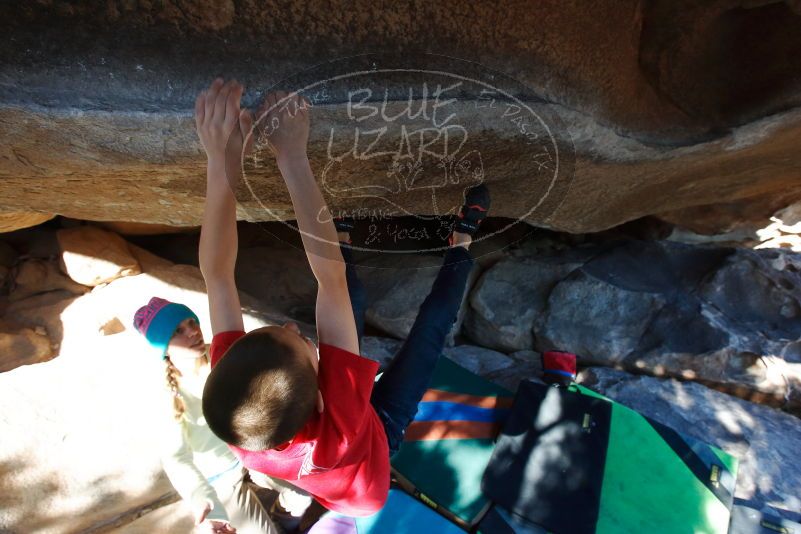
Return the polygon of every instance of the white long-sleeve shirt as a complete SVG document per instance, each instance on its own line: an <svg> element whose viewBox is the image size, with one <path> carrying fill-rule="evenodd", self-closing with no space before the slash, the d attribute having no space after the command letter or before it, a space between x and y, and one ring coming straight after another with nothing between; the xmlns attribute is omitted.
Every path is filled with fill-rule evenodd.
<svg viewBox="0 0 801 534"><path fill-rule="evenodd" d="M238 476L240 465L225 443L214 435L206 423L202 413L201 395L207 374L201 373L199 377L185 376L180 378L179 387L186 409L181 421L174 421L171 400L163 424L164 428L160 433L163 468L172 484L181 497L190 503L193 511L203 502L210 501L213 507L207 518L216 520L229 521L228 516L212 483L220 478L233 479Z"/></svg>

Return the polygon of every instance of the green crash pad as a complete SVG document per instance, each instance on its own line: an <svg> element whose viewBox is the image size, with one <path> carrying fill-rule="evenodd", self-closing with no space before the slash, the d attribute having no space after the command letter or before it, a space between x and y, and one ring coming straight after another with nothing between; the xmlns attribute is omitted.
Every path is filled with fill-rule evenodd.
<svg viewBox="0 0 801 534"><path fill-rule="evenodd" d="M481 478L492 453L497 435L511 407L512 396L510 392L475 375L445 357L440 357L427 393L420 404L415 419L406 431L404 443L392 460L393 470L414 487L417 496L464 526L472 526L490 503L481 491Z"/></svg>

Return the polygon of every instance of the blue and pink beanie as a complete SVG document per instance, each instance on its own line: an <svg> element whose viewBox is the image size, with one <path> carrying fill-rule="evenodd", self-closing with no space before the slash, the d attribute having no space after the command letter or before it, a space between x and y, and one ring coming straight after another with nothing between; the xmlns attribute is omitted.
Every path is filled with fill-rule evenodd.
<svg viewBox="0 0 801 534"><path fill-rule="evenodd" d="M183 304L173 303L157 297L152 297L148 304L138 309L134 316L133 322L135 329L143 335L151 345L159 351L162 358L166 357L166 351L170 341L180 323L188 318L192 318L199 322L198 318L192 310Z"/></svg>

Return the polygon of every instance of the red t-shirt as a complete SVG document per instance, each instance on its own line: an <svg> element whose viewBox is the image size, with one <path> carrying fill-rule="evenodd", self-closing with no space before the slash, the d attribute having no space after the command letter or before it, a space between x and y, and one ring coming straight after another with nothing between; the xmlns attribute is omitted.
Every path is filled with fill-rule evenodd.
<svg viewBox="0 0 801 534"><path fill-rule="evenodd" d="M345 515L356 516L370 515L381 509L387 498L390 479L390 470L388 444L383 426L370 401L374 380L379 366L376 362L330 345L321 344L319 348L319 361L318 384L324 400L323 414L316 412L296 435L289 446L281 450L251 451L228 445L245 466L268 475L287 480L311 494L325 507ZM218 333L214 336L210 349L211 366L215 365L233 343L246 333L240 331Z"/></svg>

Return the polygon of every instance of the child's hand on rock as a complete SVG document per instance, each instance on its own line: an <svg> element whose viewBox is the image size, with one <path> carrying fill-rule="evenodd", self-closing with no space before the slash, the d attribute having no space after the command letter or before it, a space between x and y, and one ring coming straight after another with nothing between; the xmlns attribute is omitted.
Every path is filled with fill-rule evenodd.
<svg viewBox="0 0 801 534"><path fill-rule="evenodd" d="M197 131L201 142L207 154L209 167L224 166L228 177L237 177L240 172L243 144L252 127L252 117L246 109L240 109L240 102L244 87L233 79L224 84L222 78L216 78L209 88L198 95L195 104L195 117Z"/></svg>
<svg viewBox="0 0 801 534"><path fill-rule="evenodd" d="M298 157L305 157L309 135L309 112L310 102L304 97L297 93L291 94L279 91L267 95L259 113L260 120L259 127L266 139L277 160L288 160Z"/></svg>

